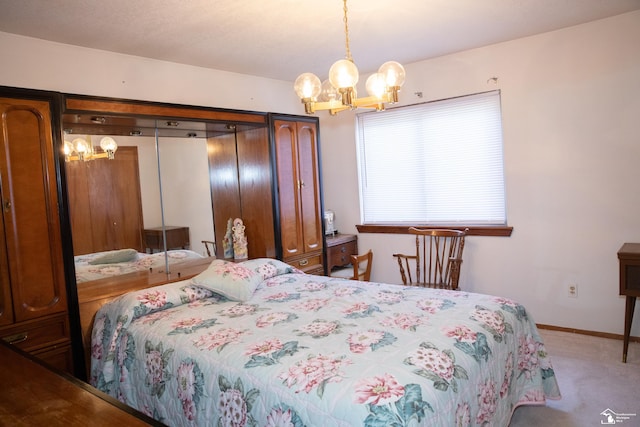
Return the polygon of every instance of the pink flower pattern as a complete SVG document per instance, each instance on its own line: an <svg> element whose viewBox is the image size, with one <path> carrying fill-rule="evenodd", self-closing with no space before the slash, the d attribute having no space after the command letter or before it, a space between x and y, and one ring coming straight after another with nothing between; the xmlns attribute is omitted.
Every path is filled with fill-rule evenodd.
<svg viewBox="0 0 640 427"><path fill-rule="evenodd" d="M141 304L151 309L156 309L160 308L165 305L167 301L166 296L166 292L158 291L150 291L138 296L138 300L139 300Z"/></svg>
<svg viewBox="0 0 640 427"><path fill-rule="evenodd" d="M459 325L452 327L448 327L442 328L445 336L456 339L458 341L463 342L474 343L477 339L477 333L473 331L468 327L463 325Z"/></svg>
<svg viewBox="0 0 640 427"><path fill-rule="evenodd" d="M224 328L217 331L206 334L193 341L194 346L201 349L213 350L217 348L219 353L228 343L237 343L241 342L241 337L249 333L250 332L238 330L233 328Z"/></svg>
<svg viewBox="0 0 640 427"><path fill-rule="evenodd" d="M458 403L455 414L455 427L465 427L470 426L471 422L471 411L470 406L468 402Z"/></svg>
<svg viewBox="0 0 640 427"><path fill-rule="evenodd" d="M299 362L289 368L288 371L282 373L278 376L287 387L291 388L295 385L298 386L296 393L303 391L309 393L313 390L327 383L334 383L342 381L344 374L341 369L352 363L349 359L341 358L333 358L329 356L320 355L316 356L311 356L307 359Z"/></svg>
<svg viewBox="0 0 640 427"><path fill-rule="evenodd" d="M476 320L485 325L492 330L501 335L505 332L504 318L499 315L497 311L492 311L485 309L477 309L472 313L471 318Z"/></svg>
<svg viewBox="0 0 640 427"><path fill-rule="evenodd" d="M524 375L529 381L533 378L539 370L540 366L540 353L543 352L543 348L541 344L533 339L531 335L527 335L525 336L521 336L519 340L518 355L518 368L522 375ZM542 355L546 357L546 354Z"/></svg>
<svg viewBox="0 0 640 427"><path fill-rule="evenodd" d="M314 299L308 299L301 302L292 306L294 309L308 312L313 311L317 311L324 307L329 303L330 299L324 298L318 298Z"/></svg>
<svg viewBox="0 0 640 427"><path fill-rule="evenodd" d="M348 340L350 351L353 353L364 353L371 350L371 346L376 344L380 342L384 337L384 332L375 330L368 330L364 331L355 332L349 335Z"/></svg>
<svg viewBox="0 0 640 427"><path fill-rule="evenodd" d="M488 379L479 386L479 392L477 396L479 408L476 419L476 423L481 425L486 424L490 424L497 408L497 399L495 383L492 380Z"/></svg>
<svg viewBox="0 0 640 427"><path fill-rule="evenodd" d="M221 315L226 316L231 318L240 317L253 314L256 310L258 306L250 304L239 303L225 309L221 311Z"/></svg>
<svg viewBox="0 0 640 427"><path fill-rule="evenodd" d="M271 326L281 322L284 322L290 319L291 315L290 313L280 312L273 312L264 315L260 317L256 320L256 326L259 328L263 328Z"/></svg>
<svg viewBox="0 0 640 427"><path fill-rule="evenodd" d="M260 342L252 344L245 352L245 355L253 356L254 355L263 355L270 354L283 348L283 344L280 340L276 338L277 339L270 339Z"/></svg>
<svg viewBox="0 0 640 427"><path fill-rule="evenodd" d="M386 317L380 321L380 324L384 326L395 327L406 330L416 331L416 327L426 322L426 319L421 316L414 315L405 313L396 313L391 316Z"/></svg>
<svg viewBox="0 0 640 427"><path fill-rule="evenodd" d="M359 404L363 404L384 405L398 401L404 394L404 387L397 382L395 377L387 373L380 376L376 376L360 380L356 385L354 401Z"/></svg>
<svg viewBox="0 0 640 427"><path fill-rule="evenodd" d="M408 354L408 360L410 364L429 372L431 372L446 381L450 381L453 379L455 366L450 356L438 349L432 348L419 347L419 348Z"/></svg>
<svg viewBox="0 0 640 427"><path fill-rule="evenodd" d="M441 299L430 298L428 299L421 299L416 303L417 307L426 312L430 314L434 314L438 312L442 307L444 305L444 301Z"/></svg>

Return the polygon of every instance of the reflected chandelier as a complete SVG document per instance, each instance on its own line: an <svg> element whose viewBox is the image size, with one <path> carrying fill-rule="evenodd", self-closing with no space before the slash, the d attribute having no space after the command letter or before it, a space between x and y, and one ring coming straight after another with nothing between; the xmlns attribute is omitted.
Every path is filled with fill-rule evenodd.
<svg viewBox="0 0 640 427"><path fill-rule="evenodd" d="M311 114L319 110L328 110L331 115L335 115L341 111L360 107L367 108L374 108L378 111L384 110L384 103L398 103L398 93L405 80L405 70L400 63L393 61L386 62L380 66L377 73L372 74L366 81L366 89L369 96L364 98L357 98L356 87L359 77L358 70L351 56L349 41L349 35L347 11L347 0L343 0L345 41L346 47L346 58L335 62L329 70L329 78L323 82L313 73L303 73L295 80L294 89L304 105L306 114Z"/></svg>
<svg viewBox="0 0 640 427"><path fill-rule="evenodd" d="M107 136L102 138L100 142L100 147L104 152L96 152L91 141L91 136L87 136L87 139L80 137L76 138L72 141L65 140L63 148L66 161L86 161L101 158L106 158L111 160L115 158L115 153L118 147L116 141L112 138Z"/></svg>

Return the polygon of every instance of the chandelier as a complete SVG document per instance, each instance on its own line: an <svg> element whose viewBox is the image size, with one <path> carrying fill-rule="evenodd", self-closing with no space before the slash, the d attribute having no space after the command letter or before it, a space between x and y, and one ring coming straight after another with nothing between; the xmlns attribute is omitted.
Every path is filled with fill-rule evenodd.
<svg viewBox="0 0 640 427"><path fill-rule="evenodd" d="M99 145L103 152L97 152L91 141L91 136L87 136L87 139L80 137L76 138L72 141L65 140L63 148L65 157L65 161L87 161L102 158L106 158L111 160L115 158L115 153L118 147L116 141L112 138L107 136L102 138Z"/></svg>
<svg viewBox="0 0 640 427"><path fill-rule="evenodd" d="M357 98L356 85L359 79L359 73L350 53L347 8L347 0L343 0L346 58L335 62L329 70L329 78L323 82L313 73L303 73L295 80L294 89L304 105L306 114L311 114L319 110L328 110L331 115L335 115L341 111L360 107L365 108L373 108L379 111L384 110L384 103L398 103L398 93L405 80L405 70L400 63L393 61L386 62L380 66L377 73L372 74L366 81L366 89L369 97Z"/></svg>

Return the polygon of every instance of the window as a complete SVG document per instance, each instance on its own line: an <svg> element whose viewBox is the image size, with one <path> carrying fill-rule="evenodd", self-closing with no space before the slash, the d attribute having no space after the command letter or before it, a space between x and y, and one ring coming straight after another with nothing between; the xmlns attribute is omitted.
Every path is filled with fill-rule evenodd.
<svg viewBox="0 0 640 427"><path fill-rule="evenodd" d="M500 91L484 93L392 109L382 112L362 113L357 116L359 180L362 218L363 224L420 224L443 225L506 225Z"/></svg>

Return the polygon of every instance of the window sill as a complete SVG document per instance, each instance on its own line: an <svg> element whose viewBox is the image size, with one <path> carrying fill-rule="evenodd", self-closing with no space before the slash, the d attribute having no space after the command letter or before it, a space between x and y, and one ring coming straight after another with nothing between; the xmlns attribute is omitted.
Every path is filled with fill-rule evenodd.
<svg viewBox="0 0 640 427"><path fill-rule="evenodd" d="M513 229L511 226L443 226L421 225L390 225L358 224L356 227L359 233L372 233L395 234L408 234L408 228L412 226L424 228L464 230L468 228L467 235L480 236L492 236L507 237L511 236Z"/></svg>

